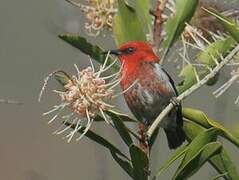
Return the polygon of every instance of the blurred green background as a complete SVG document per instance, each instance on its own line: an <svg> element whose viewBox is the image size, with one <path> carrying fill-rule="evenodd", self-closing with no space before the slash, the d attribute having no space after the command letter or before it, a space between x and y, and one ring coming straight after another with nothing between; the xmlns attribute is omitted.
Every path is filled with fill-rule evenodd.
<svg viewBox="0 0 239 180"><path fill-rule="evenodd" d="M0 0L0 24L0 98L18 100L24 105L0 104L0 179L9 180L72 180L76 179L85 180L117 180L128 179L127 175L117 165L106 150L84 138L79 142L72 142L69 144L59 136L53 136L52 132L58 127L53 124L47 125L48 116L43 118L41 114L51 108L57 101L51 90L57 87L57 83L53 80L48 87L47 91L43 97L42 103L38 103L37 99L44 77L49 73L56 69L63 69L70 73L74 73L73 63L77 63L79 67L85 67L89 65L88 58L80 52L58 38L58 34L67 32L72 33L78 33L86 37L83 27L84 20L81 12L76 8L62 0L43 0L39 1L33 0ZM204 111L211 117L221 122L225 127L236 130L239 125L238 119L239 111L239 107L234 105L235 98L238 94L238 88L236 84L233 87L217 100L211 94L216 87L205 87L194 94L182 104L186 107L191 107L198 108ZM158 153L157 159L153 159L153 166L158 167L163 162L169 158L172 152L168 149L164 134L161 132L158 142L154 148L153 153ZM113 129L104 124L100 124L94 123L92 128L117 144L121 144L122 149L126 148L118 138ZM210 179L216 172L207 164L191 179ZM100 45L105 48L110 48L115 47L110 36L106 37L102 36L97 38L88 38L90 41ZM239 161L238 150L233 146L226 144L235 162L239 165ZM125 112L129 112L121 96L117 101L118 107ZM165 66L167 70L176 80L175 64ZM216 85L217 87L229 77L226 72L222 72L220 82ZM171 168L161 179L168 179L175 169ZM154 167L151 171L155 171Z"/></svg>

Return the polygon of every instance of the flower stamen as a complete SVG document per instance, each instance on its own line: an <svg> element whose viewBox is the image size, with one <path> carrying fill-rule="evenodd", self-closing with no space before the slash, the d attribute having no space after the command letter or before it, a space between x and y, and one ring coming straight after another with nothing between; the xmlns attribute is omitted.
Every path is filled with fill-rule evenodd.
<svg viewBox="0 0 239 180"><path fill-rule="evenodd" d="M52 123L55 120L61 115L66 108L72 112L68 115L63 115L60 117L64 120L61 125L53 134L58 135L70 131L66 134L67 142L71 141L76 133L80 131L81 135L75 139L79 141L87 132L91 126L95 118L98 114L101 115L108 124L113 125L107 118L105 112L115 107L107 102L108 101L115 97L115 93L114 88L119 84L122 79L119 76L121 72L122 68L117 72L111 75L104 77L102 75L103 72L105 72L116 63L116 59L111 63L109 63L109 51L105 60L105 61L98 71L96 72L93 64L91 61L91 66L81 70L74 63L74 67L76 70L76 75L69 76L63 71L55 71L51 73L45 78L43 87L41 91L40 96L41 97L46 86L50 78L54 75L60 83L64 86L64 90L61 91L57 90L52 91L57 94L60 98L62 102L58 105L56 105L49 111L44 113L43 115L48 115L52 113L56 114L49 120L48 124Z"/></svg>

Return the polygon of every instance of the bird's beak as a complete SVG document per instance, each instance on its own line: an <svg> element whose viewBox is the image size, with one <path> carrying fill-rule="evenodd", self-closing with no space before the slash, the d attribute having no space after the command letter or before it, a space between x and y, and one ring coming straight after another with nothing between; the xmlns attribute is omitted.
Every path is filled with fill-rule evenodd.
<svg viewBox="0 0 239 180"><path fill-rule="evenodd" d="M112 54L118 56L122 54L122 52L118 49L114 49L116 50L108 50L103 52L103 54L109 54L107 53Z"/></svg>

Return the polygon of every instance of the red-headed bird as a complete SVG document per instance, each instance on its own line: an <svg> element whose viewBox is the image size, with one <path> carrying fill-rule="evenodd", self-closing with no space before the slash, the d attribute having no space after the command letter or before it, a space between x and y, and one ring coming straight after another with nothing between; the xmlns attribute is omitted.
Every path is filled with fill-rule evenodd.
<svg viewBox="0 0 239 180"><path fill-rule="evenodd" d="M130 42L123 45L117 50L110 50L110 54L117 55L123 65L121 74L122 78L121 83L122 90L127 90L124 94L125 99L130 109L136 118L142 122L143 122L146 127L149 127L165 107L169 104L171 99L177 95L177 91L171 78L168 74L162 67L159 63L160 59L153 51L150 45L144 42ZM170 149L174 149L181 145L185 140L185 134L182 128L183 124L181 108L181 104L177 108L173 109L161 123L160 125L165 131L168 141L168 145Z"/></svg>

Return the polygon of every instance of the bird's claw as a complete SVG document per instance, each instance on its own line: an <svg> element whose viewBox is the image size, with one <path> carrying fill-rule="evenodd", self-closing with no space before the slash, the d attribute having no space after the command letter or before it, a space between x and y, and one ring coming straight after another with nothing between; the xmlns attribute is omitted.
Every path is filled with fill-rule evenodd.
<svg viewBox="0 0 239 180"><path fill-rule="evenodd" d="M172 97L170 100L170 104L171 102L174 106L179 107L180 106L180 102L176 97Z"/></svg>
<svg viewBox="0 0 239 180"><path fill-rule="evenodd" d="M151 170L147 168L144 168L144 170L149 177L151 174Z"/></svg>
<svg viewBox="0 0 239 180"><path fill-rule="evenodd" d="M147 133L145 133L145 140L147 143L147 145L150 139Z"/></svg>

